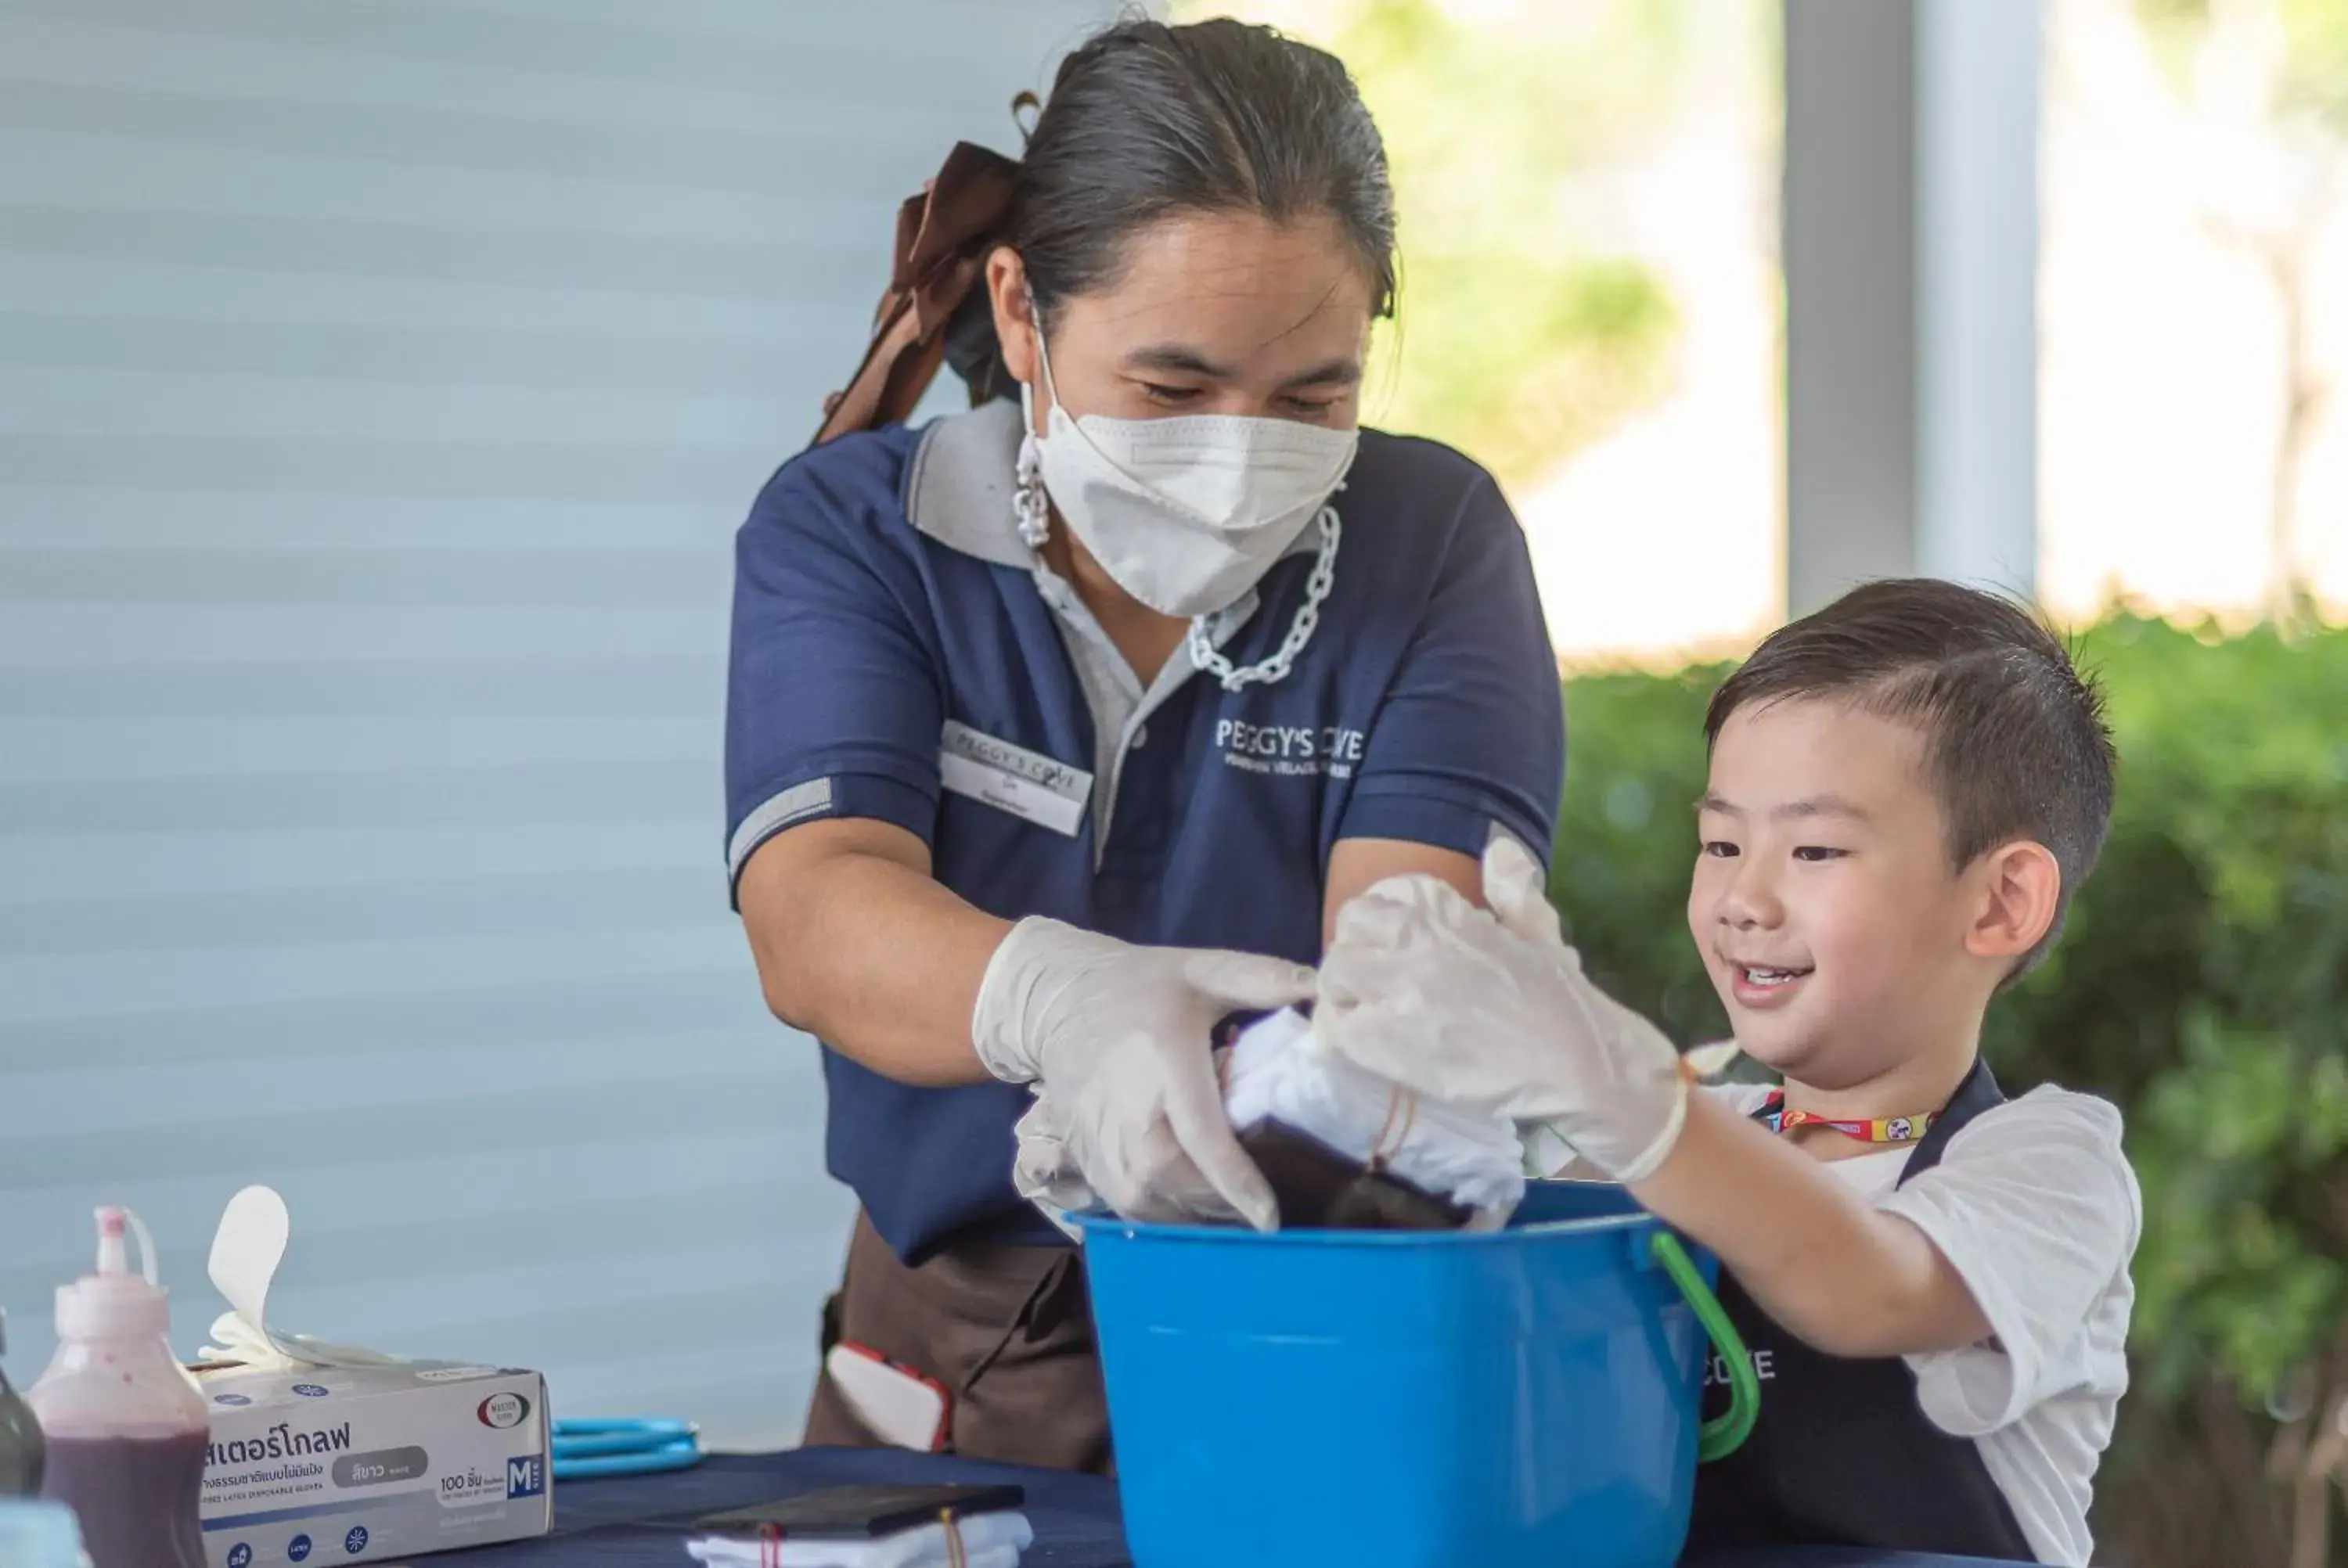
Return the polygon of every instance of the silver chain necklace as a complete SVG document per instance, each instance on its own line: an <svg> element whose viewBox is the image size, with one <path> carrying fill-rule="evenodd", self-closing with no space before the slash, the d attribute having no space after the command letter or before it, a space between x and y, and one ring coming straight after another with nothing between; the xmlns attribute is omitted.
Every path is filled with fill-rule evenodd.
<svg viewBox="0 0 2348 1568"><path fill-rule="evenodd" d="M1279 648L1266 659L1251 666L1236 667L1216 649L1207 630L1210 617L1196 617L1189 623L1188 647L1194 667L1218 681L1225 692L1235 692L1252 683L1272 683L1283 679L1316 629L1322 606L1333 588L1341 533L1340 518L1334 505L1325 503L1316 517L1321 538L1315 563L1307 585L1305 597Z"/></svg>
<svg viewBox="0 0 2348 1568"><path fill-rule="evenodd" d="M1325 503L1317 515L1320 540L1315 563L1307 584L1306 595L1279 648L1266 659L1251 666L1235 667L1214 645L1208 629L1212 616L1193 617L1186 636L1193 667L1217 680L1225 691L1235 692L1253 683L1273 683L1284 678L1317 628L1322 605L1334 587L1334 566L1343 530L1334 503ZM1033 437L1024 442L1017 461L1014 500L1021 538L1031 550L1040 550L1048 536L1049 510L1040 476L1040 455Z"/></svg>

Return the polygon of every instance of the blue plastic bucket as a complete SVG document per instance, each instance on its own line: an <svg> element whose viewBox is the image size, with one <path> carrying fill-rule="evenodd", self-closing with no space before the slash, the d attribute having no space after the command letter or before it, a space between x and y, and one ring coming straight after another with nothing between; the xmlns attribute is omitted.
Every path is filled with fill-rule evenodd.
<svg viewBox="0 0 2348 1568"><path fill-rule="evenodd" d="M1702 1434L1706 1451L1731 1450L1749 1428L1756 1389L1745 1354L1709 1296L1709 1259L1692 1263L1670 1234L1613 1188L1537 1182L1508 1230L1483 1234L1298 1231L1268 1235L1081 1217L1128 1548L1138 1568L1483 1568L1500 1563L1572 1563L1577 1568L1671 1568L1684 1540L1699 1447L1698 1405L1707 1333L1690 1300L1701 1299L1734 1380L1735 1409Z"/></svg>

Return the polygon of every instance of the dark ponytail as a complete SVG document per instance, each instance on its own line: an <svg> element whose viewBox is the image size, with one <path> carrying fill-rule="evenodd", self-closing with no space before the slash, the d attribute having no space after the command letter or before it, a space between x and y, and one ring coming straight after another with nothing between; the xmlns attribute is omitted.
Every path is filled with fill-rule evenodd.
<svg viewBox="0 0 2348 1568"><path fill-rule="evenodd" d="M1063 61L1017 169L1004 241L1018 251L1045 328L1066 299L1115 285L1128 240L1153 221L1186 212L1253 212L1281 223L1325 215L1335 220L1359 254L1380 316L1392 314L1395 299L1395 209L1382 140L1344 66L1334 56L1265 28L1223 18L1179 26L1139 19L1119 23L1088 40ZM946 332L945 358L978 401L1018 393L1001 359L985 291L978 287L963 300Z"/></svg>

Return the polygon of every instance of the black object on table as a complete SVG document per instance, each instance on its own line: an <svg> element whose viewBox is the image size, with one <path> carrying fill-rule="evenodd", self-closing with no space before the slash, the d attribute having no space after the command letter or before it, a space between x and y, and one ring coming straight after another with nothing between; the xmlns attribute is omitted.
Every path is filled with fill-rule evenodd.
<svg viewBox="0 0 2348 1568"><path fill-rule="evenodd" d="M1035 1540L1021 1568L1130 1568L1120 1532L1114 1485L1097 1478L901 1451L817 1449L748 1457L713 1457L695 1469L665 1473L557 1484L553 1534L538 1540L453 1553L419 1560L419 1564L469 1568L693 1568L684 1546L695 1519L833 1486L865 1484L1011 1483L1024 1487ZM1729 1553L1691 1560L1684 1568L1995 1568L1976 1560L1853 1549L1818 1548Z"/></svg>

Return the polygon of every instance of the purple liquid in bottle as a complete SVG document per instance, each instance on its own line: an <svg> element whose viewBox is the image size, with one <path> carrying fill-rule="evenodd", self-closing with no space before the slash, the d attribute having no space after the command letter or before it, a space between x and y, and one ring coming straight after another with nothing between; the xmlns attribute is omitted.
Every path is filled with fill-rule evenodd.
<svg viewBox="0 0 2348 1568"><path fill-rule="evenodd" d="M48 1368L26 1397L47 1438L43 1494L74 1509L93 1568L206 1568L198 1512L210 1430L203 1397L170 1349L168 1297L155 1278L154 1250L143 1225L123 1209L99 1210L98 1272L57 1290L57 1347ZM137 1234L146 1266L135 1275L128 1267L126 1227Z"/></svg>
<svg viewBox="0 0 2348 1568"><path fill-rule="evenodd" d="M43 1493L75 1509L93 1568L206 1568L199 1522L199 1501L209 1434L198 1430L157 1437L55 1438L48 1442Z"/></svg>

